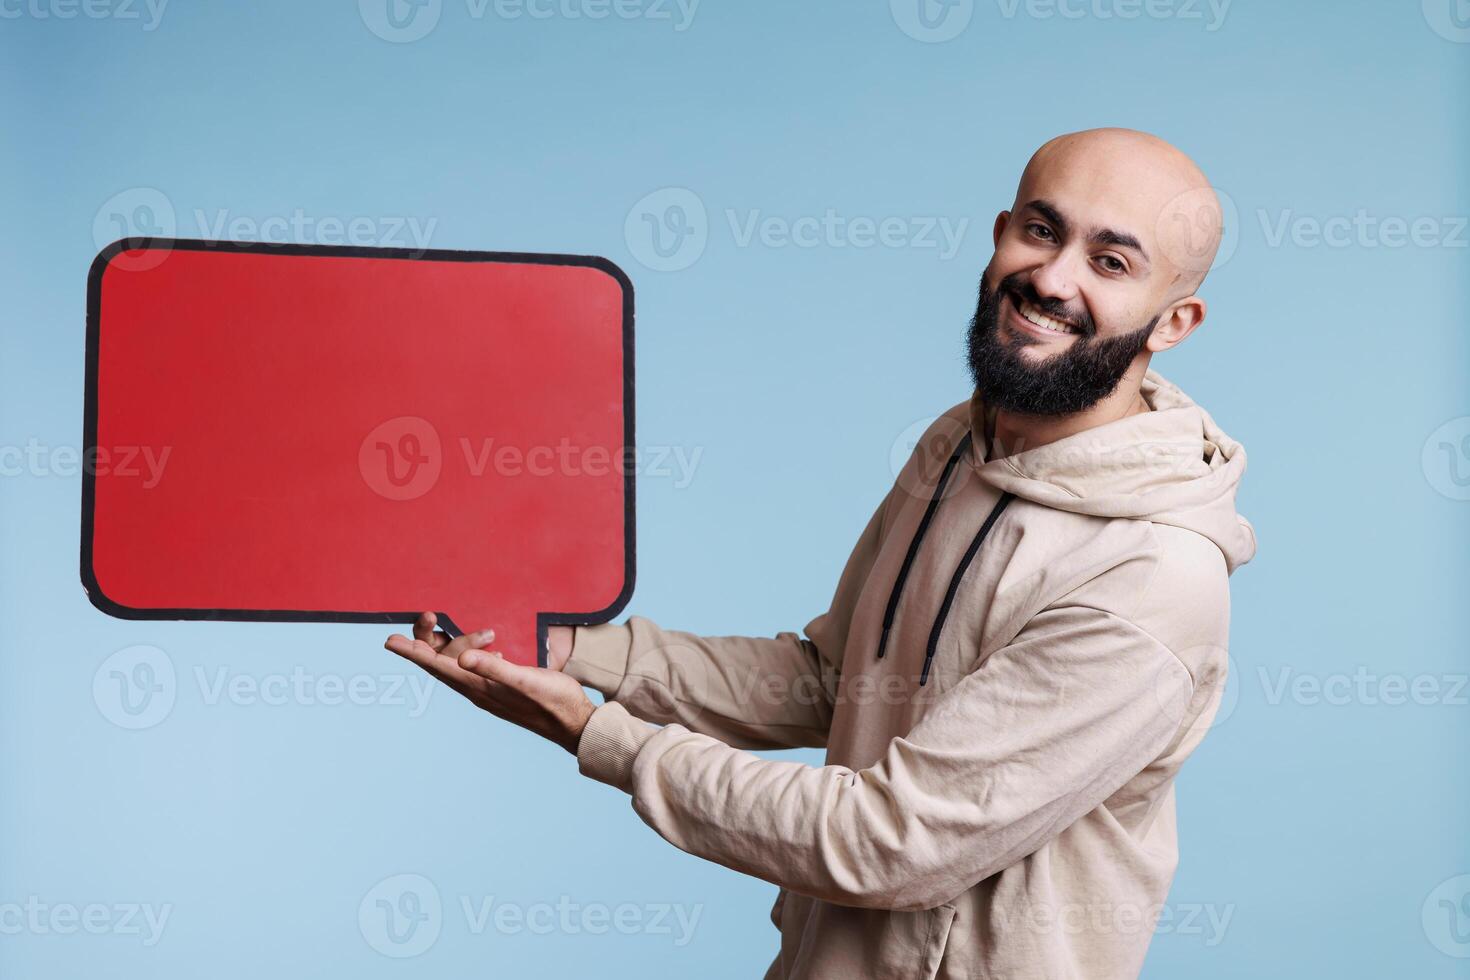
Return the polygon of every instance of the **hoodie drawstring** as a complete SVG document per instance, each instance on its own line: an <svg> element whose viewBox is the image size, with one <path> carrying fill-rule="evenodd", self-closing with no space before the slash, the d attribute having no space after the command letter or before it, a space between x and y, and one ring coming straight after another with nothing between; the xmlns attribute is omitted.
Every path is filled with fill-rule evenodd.
<svg viewBox="0 0 1470 980"><path fill-rule="evenodd" d="M961 581L988 534L1009 503L1015 498L1011 492L1003 492L1001 496L980 528L955 570L928 640L925 657L920 677L920 686L926 684L944 624L960 586Z"/></svg>
<svg viewBox="0 0 1470 980"><path fill-rule="evenodd" d="M966 432L946 464L901 565L885 610L877 652L877 659L883 658L905 584L924 537L938 508L954 469L972 441L972 433ZM955 570L929 638L919 684L926 684L943 626L958 591L962 579L991 529L1014 496L1009 492L1004 492L984 522Z"/></svg>
<svg viewBox="0 0 1470 980"><path fill-rule="evenodd" d="M943 469L932 498L923 515L900 568L884 614L880 639L877 650L877 660L884 657L889 634L895 620L896 612L905 583L920 546L939 504L952 473L964 452L972 442L971 433L967 431L960 441Z"/></svg>

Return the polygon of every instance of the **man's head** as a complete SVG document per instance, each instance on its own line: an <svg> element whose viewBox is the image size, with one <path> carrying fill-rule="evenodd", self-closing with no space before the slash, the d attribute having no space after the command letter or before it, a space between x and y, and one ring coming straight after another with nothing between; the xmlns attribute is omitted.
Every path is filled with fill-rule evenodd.
<svg viewBox="0 0 1470 980"><path fill-rule="evenodd" d="M968 343L971 371L988 404L1018 414L1051 416L1077 414L1112 394L1126 376L1137 388L1153 353L1178 345L1205 319L1206 303L1195 295L1218 251L1222 227L1220 204L1203 173L1185 154L1156 137L1131 130L1099 129L1057 137L1038 149L1023 173L1013 209L999 214L994 225L995 254L983 276Z"/></svg>

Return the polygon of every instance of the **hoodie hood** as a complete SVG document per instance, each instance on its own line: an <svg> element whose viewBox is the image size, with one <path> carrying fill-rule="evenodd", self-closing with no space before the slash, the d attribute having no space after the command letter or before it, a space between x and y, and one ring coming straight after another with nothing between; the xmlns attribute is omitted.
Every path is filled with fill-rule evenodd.
<svg viewBox="0 0 1470 980"><path fill-rule="evenodd" d="M1231 572L1254 556L1256 544L1253 526L1236 511L1235 494L1247 466L1243 446L1223 432L1206 411L1179 389L1151 369L1144 378L1140 393L1152 411L1111 422L1036 448L993 460L985 443L987 408L979 391L971 398L969 413L976 452L971 462L984 481L1016 496L1054 509L1095 516L1145 520L1192 530L1211 540L1221 551Z"/></svg>

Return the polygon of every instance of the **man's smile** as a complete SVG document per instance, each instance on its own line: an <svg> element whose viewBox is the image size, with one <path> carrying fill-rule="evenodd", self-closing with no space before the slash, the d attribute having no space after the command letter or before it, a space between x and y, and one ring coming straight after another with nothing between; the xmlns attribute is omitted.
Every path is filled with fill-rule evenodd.
<svg viewBox="0 0 1470 980"><path fill-rule="evenodd" d="M1035 336L1047 339L1052 339L1080 333L1075 326L1047 315L1025 300L1008 291L1005 296L1009 309L1009 321L1011 325Z"/></svg>

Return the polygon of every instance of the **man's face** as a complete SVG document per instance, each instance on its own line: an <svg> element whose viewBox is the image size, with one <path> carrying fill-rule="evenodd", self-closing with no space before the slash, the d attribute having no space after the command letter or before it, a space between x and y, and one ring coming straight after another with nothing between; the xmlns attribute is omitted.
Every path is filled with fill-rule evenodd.
<svg viewBox="0 0 1470 980"><path fill-rule="evenodd" d="M1168 291L1190 293L1169 255L1169 241L1161 249L1157 234L1172 223L1161 219L1170 206L1144 168L1072 153L1034 161L1023 179L1015 211L1001 214L996 225L996 252L981 281L979 301L969 332L969 362L975 382L987 404L1024 415L1059 416L1084 411L1115 391L1122 378L1137 363L1141 371L1154 329L1174 298Z"/></svg>

